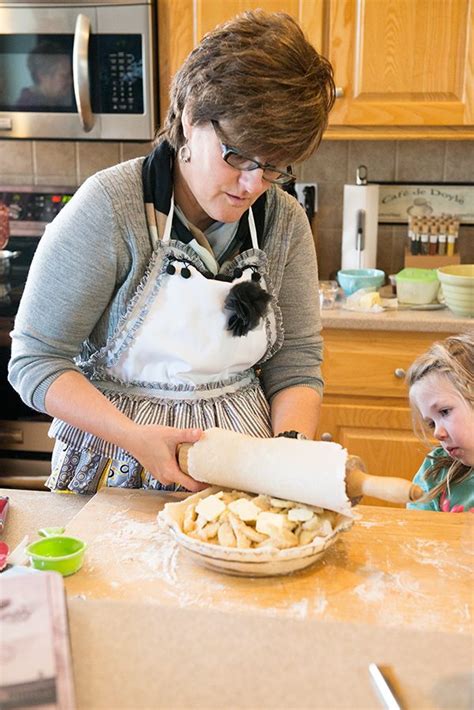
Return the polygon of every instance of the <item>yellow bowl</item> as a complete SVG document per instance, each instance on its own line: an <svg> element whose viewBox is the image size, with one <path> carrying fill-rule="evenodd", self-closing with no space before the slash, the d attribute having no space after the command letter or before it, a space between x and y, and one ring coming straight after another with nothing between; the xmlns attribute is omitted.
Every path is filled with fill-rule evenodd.
<svg viewBox="0 0 474 710"><path fill-rule="evenodd" d="M454 314L463 317L474 317L474 264L460 264L441 267L437 271L439 280L442 285L442 289L447 306Z"/></svg>

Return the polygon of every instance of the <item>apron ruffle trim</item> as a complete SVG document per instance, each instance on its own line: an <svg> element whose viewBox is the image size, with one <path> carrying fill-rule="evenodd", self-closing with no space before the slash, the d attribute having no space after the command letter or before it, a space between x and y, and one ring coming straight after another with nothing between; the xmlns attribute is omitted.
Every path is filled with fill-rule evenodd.
<svg viewBox="0 0 474 710"><path fill-rule="evenodd" d="M120 386L122 393L125 389L128 397L135 396L173 402L173 396L177 397L181 395L188 397L190 402L194 402L202 398L215 400L237 391L241 392L249 386L253 386L259 381L253 368L229 377L224 381L210 382L198 385L183 383L178 384L142 381L126 382L108 372L106 368L97 367L94 374L89 380L102 392L115 391L114 385Z"/></svg>

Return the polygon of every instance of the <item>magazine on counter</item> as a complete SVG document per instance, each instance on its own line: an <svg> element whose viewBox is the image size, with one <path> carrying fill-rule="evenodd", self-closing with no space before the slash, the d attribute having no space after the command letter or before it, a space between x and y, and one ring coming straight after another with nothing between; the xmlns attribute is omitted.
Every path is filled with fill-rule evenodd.
<svg viewBox="0 0 474 710"><path fill-rule="evenodd" d="M0 710L17 710L34 707L39 710L74 710L75 704L72 667L66 601L63 579L60 574L53 572L39 572L37 573L0 576Z"/></svg>

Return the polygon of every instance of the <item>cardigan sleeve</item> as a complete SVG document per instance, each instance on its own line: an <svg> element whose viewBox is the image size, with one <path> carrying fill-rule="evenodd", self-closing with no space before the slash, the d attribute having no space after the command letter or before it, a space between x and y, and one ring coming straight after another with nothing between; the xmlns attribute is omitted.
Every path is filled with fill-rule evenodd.
<svg viewBox="0 0 474 710"><path fill-rule="evenodd" d="M78 369L74 361L80 349L109 303L116 287L117 275L117 254L116 243L118 236L110 199L98 180L94 176L85 182L45 231L32 262L12 333L12 353L9 365L9 381L27 405L44 412L44 400L48 387L64 371Z"/></svg>

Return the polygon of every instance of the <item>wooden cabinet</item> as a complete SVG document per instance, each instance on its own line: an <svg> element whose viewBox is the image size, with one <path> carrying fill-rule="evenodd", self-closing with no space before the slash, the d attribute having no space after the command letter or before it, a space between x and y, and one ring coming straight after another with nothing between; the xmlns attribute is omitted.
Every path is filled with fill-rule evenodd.
<svg viewBox="0 0 474 710"><path fill-rule="evenodd" d="M158 0L158 6L160 105L160 113L163 121L168 105L168 91L173 76L189 53L199 42L203 36L217 25L244 11L259 8L269 12L286 12L301 21L303 15L306 24L311 30L311 35L315 30L318 34L318 43L319 47L322 39L321 25L323 0L285 0ZM300 13L301 4L308 7ZM316 30L313 25L315 18L318 22Z"/></svg>
<svg viewBox="0 0 474 710"><path fill-rule="evenodd" d="M369 473L377 475L400 476L411 480L425 457L428 448L413 433L411 417L404 377L409 365L437 339L436 334L383 331L335 330L329 329L324 331L324 342L325 346L323 372L325 380L325 392L317 438L329 439L343 445L349 453L361 456ZM364 503L381 505L380 501L366 497Z"/></svg>
<svg viewBox="0 0 474 710"><path fill-rule="evenodd" d="M338 0L330 2L326 25L326 54L334 65L336 84L342 88L343 95L337 101L331 116L331 126L468 126L474 124L473 77L473 12L471 0L407 0Z"/></svg>
<svg viewBox="0 0 474 710"><path fill-rule="evenodd" d="M219 23L246 9L261 8L269 12L284 11L296 18L312 43L331 60L335 70L335 78L342 95L337 99L326 137L341 138L472 138L474 134L474 45L472 28L474 20L473 0L225 0L158 0L161 115L165 115L168 101L167 96L171 78L189 52L205 34Z"/></svg>

